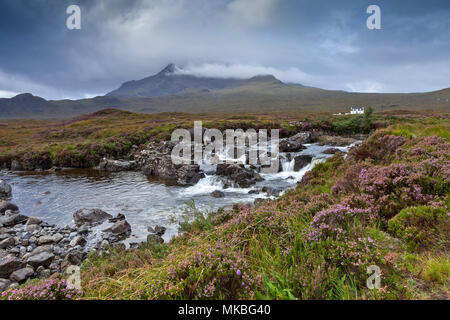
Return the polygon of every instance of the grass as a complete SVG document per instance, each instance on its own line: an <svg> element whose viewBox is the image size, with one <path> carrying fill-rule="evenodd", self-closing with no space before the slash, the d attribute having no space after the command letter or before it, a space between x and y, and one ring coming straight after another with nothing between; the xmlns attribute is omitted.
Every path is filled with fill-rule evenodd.
<svg viewBox="0 0 450 320"><path fill-rule="evenodd" d="M238 205L229 210L201 212L190 201L185 215L180 221L180 228L184 233L166 244L146 243L137 249L111 248L108 252L91 254L82 264L83 299L385 299L448 299L449 248L450 206L448 119L444 117L413 119L390 115L391 126L377 130L359 149L354 149L345 157L338 153L306 174L295 190L288 191L281 197L258 206ZM382 271L381 290L367 288L367 268L371 265L378 265ZM322 118L305 121L314 126L323 126ZM185 124L186 119L180 120L180 126ZM218 125L226 125L224 118ZM254 119L247 125L256 125ZM272 121L263 117L259 121Z"/></svg>

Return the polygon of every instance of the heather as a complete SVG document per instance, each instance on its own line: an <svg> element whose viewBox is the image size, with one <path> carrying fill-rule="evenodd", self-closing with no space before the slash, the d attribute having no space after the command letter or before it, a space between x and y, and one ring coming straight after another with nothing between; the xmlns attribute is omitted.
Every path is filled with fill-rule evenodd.
<svg viewBox="0 0 450 320"><path fill-rule="evenodd" d="M111 248L108 252L92 253L82 266L82 299L448 299L449 295L450 169L450 156L449 121L444 119L407 120L390 117L391 126L381 125L361 145L351 150L347 156L337 153L305 174L295 190L290 190L280 197L257 205L235 205L232 209L215 212L200 212L192 202L180 222L180 229L184 233L167 244L144 243L137 249ZM380 290L366 288L367 268L370 264L379 266L382 274ZM325 125L318 120L311 125Z"/></svg>
<svg viewBox="0 0 450 320"><path fill-rule="evenodd" d="M81 291L74 288L70 287L65 279L56 278L52 278L35 284L31 283L20 288L10 289L1 293L0 299L11 300L71 300L76 299L80 297L82 293Z"/></svg>

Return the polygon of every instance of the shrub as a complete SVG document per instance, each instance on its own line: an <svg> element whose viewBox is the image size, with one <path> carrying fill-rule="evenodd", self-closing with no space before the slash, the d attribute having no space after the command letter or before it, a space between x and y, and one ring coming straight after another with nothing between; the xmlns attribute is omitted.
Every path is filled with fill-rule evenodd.
<svg viewBox="0 0 450 320"><path fill-rule="evenodd" d="M70 300L79 298L81 296L82 292L78 290L67 286L66 280L58 278L53 279L49 279L37 284L30 284L18 289L10 289L2 293L1 296L3 299L12 300Z"/></svg>
<svg viewBox="0 0 450 320"><path fill-rule="evenodd" d="M450 220L449 213L442 207L433 208L429 206L408 207L401 211L396 216L389 220L388 229L391 233L397 237L405 240L409 249L413 251L429 247L432 245L441 244L445 247L449 247L450 226Z"/></svg>

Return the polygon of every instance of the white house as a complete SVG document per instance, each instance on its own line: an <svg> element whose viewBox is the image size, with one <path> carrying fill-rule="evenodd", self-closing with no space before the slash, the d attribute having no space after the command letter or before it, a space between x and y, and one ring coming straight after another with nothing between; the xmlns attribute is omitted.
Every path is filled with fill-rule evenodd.
<svg viewBox="0 0 450 320"><path fill-rule="evenodd" d="M350 113L348 114L364 114L364 107L358 108L353 108L353 106L350 110Z"/></svg>

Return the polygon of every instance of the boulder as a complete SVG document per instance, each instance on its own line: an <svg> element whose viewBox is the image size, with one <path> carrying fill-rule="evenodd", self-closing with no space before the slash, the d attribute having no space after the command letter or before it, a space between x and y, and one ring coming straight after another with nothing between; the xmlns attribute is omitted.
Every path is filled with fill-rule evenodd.
<svg viewBox="0 0 450 320"><path fill-rule="evenodd" d="M217 165L216 170L216 175L223 176L227 177L228 179L237 184L241 187L245 188L249 187L257 182L262 180L261 176L256 172L252 170L246 168L241 164L224 164L222 163Z"/></svg>
<svg viewBox="0 0 450 320"><path fill-rule="evenodd" d="M55 257L53 253L47 252L40 252L42 253L35 254L28 258L26 262L34 267L43 266L48 267L51 263Z"/></svg>
<svg viewBox="0 0 450 320"><path fill-rule="evenodd" d="M15 212L19 211L19 209L17 205L11 202L2 200L1 202L0 200L0 214L6 213L4 212L7 210L12 210L10 211Z"/></svg>
<svg viewBox="0 0 450 320"><path fill-rule="evenodd" d="M342 152L339 149L335 148L329 148L321 152L324 154L334 154L338 152Z"/></svg>
<svg viewBox="0 0 450 320"><path fill-rule="evenodd" d="M120 213L115 217L111 218L108 221L112 223L119 222L117 221L125 220L125 215L124 215Z"/></svg>
<svg viewBox="0 0 450 320"><path fill-rule="evenodd" d="M112 172L129 171L135 169L135 162L133 161L129 162L129 161L116 160L104 159L100 162L99 166L99 170L104 171Z"/></svg>
<svg viewBox="0 0 450 320"><path fill-rule="evenodd" d="M42 220L38 218L34 217L31 217L27 220L26 225L26 226L33 225L40 225L42 222Z"/></svg>
<svg viewBox="0 0 450 320"><path fill-rule="evenodd" d="M158 225L156 225L155 228L149 227L148 226L148 230L149 232L157 235L160 236L164 235L164 234L166 231L166 227Z"/></svg>
<svg viewBox="0 0 450 320"><path fill-rule="evenodd" d="M46 235L42 235L44 236L40 236L37 240L38 244L40 245L53 243L54 242L54 238L52 236Z"/></svg>
<svg viewBox="0 0 450 320"><path fill-rule="evenodd" d="M82 251L78 250L73 250L69 252L64 259L64 263L62 263L66 266L71 265L80 265L83 260L84 254Z"/></svg>
<svg viewBox="0 0 450 320"><path fill-rule="evenodd" d="M131 227L129 223L125 220L121 220L114 223L114 224L111 228L111 232L115 235L123 235L131 233Z"/></svg>
<svg viewBox="0 0 450 320"><path fill-rule="evenodd" d="M11 281L7 279L0 278L0 292L2 292L6 290L7 290L11 283Z"/></svg>
<svg viewBox="0 0 450 320"><path fill-rule="evenodd" d="M99 209L88 209L84 208L77 211L73 214L74 221L77 226L81 225L85 223L92 225L93 224L100 223L113 217L113 216Z"/></svg>
<svg viewBox="0 0 450 320"><path fill-rule="evenodd" d="M20 214L14 213L16 214L12 214L3 216L0 217L0 223L4 225L5 226L13 226L20 223L27 221L28 217Z"/></svg>
<svg viewBox="0 0 450 320"><path fill-rule="evenodd" d="M0 259L0 278L9 278L10 274L17 270L23 268L24 264L21 260L16 257L12 255L8 255Z"/></svg>
<svg viewBox="0 0 450 320"><path fill-rule="evenodd" d="M157 156L147 159L146 164L143 170L145 175L149 176L153 176L161 179L169 183L176 183L182 185L191 185L196 183L205 176L204 173L200 172L200 165L184 164L173 164L170 155L164 155L162 156Z"/></svg>
<svg viewBox="0 0 450 320"><path fill-rule="evenodd" d="M5 248L11 247L15 245L15 242L14 238L10 237L5 239L1 241L0 242L0 249L7 249Z"/></svg>
<svg viewBox="0 0 450 320"><path fill-rule="evenodd" d="M310 155L299 155L294 158L294 171L298 171L310 163L311 163L312 159L312 156Z"/></svg>
<svg viewBox="0 0 450 320"><path fill-rule="evenodd" d="M11 281L20 283L26 281L26 280L34 275L34 271L32 268L28 267L24 268L14 271L10 276Z"/></svg>
<svg viewBox="0 0 450 320"><path fill-rule="evenodd" d="M314 142L314 138L312 133L310 131L306 131L304 132L300 132L293 136L288 139L288 140L298 142L296 143L305 144Z"/></svg>
<svg viewBox="0 0 450 320"><path fill-rule="evenodd" d="M225 197L225 196L224 192L223 192L219 190L216 190L212 192L211 195L212 197L217 198L221 198Z"/></svg>
<svg viewBox="0 0 450 320"><path fill-rule="evenodd" d="M12 187L7 183L5 181L0 179L0 198L10 198L12 194Z"/></svg>
<svg viewBox="0 0 450 320"><path fill-rule="evenodd" d="M302 145L302 144L292 140L288 140L284 139L279 142L279 151L282 152L298 152L307 148Z"/></svg>
<svg viewBox="0 0 450 320"><path fill-rule="evenodd" d="M86 239L80 236L77 236L73 238L70 242L70 246L74 247L77 246L83 246L87 243Z"/></svg>

